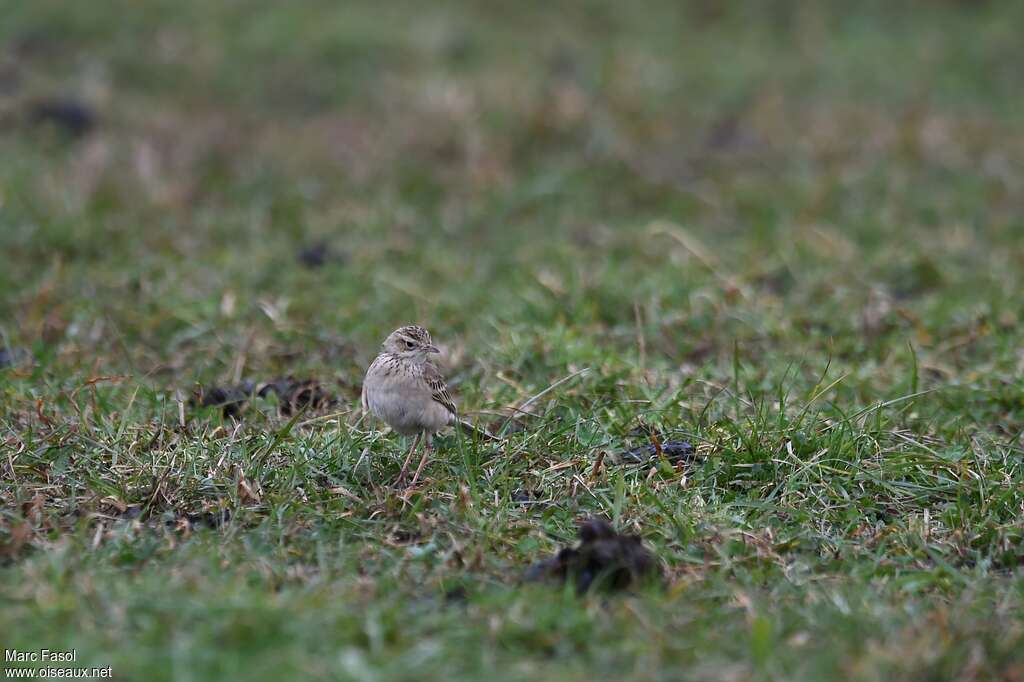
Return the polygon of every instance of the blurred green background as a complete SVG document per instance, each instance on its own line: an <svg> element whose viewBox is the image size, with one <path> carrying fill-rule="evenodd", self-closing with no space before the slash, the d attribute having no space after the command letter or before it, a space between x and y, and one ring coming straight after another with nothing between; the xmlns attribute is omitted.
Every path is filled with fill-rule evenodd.
<svg viewBox="0 0 1024 682"><path fill-rule="evenodd" d="M418 3L7 0L0 22L0 446L1 636L22 648L76 644L84 657L126 679L322 678L699 679L1021 679L1022 511L1024 192L1024 4L1010 1ZM397 472L402 442L352 424L363 371L386 333L407 322L424 323L444 346L451 388L468 416L485 423L576 370L591 371L549 395L504 450L487 455L442 445L429 487L404 507L385 486ZM604 513L654 546L666 568L668 591L605 601L518 587L525 565L571 540L576 519ZM286 376L315 377L336 401L327 415L292 428L271 401L256 401L240 422L187 404L194 387ZM596 455L642 444L649 429L695 442L704 462L690 471L598 471ZM514 492L534 487L555 504L523 508ZM195 517L227 509L231 523L191 530ZM444 606L453 582L466 586L468 605ZM258 501L239 493L239 477L261 485Z"/></svg>

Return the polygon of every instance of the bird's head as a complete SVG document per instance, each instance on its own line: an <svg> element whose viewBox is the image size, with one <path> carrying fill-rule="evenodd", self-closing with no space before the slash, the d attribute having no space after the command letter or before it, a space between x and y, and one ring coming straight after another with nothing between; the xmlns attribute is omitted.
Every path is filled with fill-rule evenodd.
<svg viewBox="0 0 1024 682"><path fill-rule="evenodd" d="M382 345L385 352L412 360L424 361L429 354L440 353L439 349L433 344L429 333L424 327L415 325L401 327L390 334Z"/></svg>

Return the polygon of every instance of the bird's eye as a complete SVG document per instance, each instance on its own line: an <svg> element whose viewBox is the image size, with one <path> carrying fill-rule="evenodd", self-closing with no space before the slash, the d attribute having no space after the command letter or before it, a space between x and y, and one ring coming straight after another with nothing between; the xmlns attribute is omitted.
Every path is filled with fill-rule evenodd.
<svg viewBox="0 0 1024 682"><path fill-rule="evenodd" d="M411 341L407 341L409 340L405 341L405 344L407 348L411 349L414 347L414 343Z"/></svg>

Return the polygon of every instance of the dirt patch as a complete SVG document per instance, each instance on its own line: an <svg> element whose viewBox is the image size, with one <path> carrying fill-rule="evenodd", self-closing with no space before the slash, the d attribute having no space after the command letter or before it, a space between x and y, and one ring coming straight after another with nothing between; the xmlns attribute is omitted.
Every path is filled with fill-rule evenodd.
<svg viewBox="0 0 1024 682"><path fill-rule="evenodd" d="M583 594L594 588L612 591L626 589L660 577L661 571L654 554L644 546L640 537L636 535L625 535L617 533L608 521L594 517L581 522L579 529L580 544L576 547L565 547L552 558L532 565L524 577L529 581L574 582L578 593Z"/></svg>
<svg viewBox="0 0 1024 682"><path fill-rule="evenodd" d="M309 244L301 248L296 255L299 264L309 269L317 269L330 264L343 264L346 259L344 255L335 251L327 242L322 241Z"/></svg>
<svg viewBox="0 0 1024 682"><path fill-rule="evenodd" d="M543 491L535 489L516 489L511 494L511 502L525 506L541 504L544 504L550 501Z"/></svg>
<svg viewBox="0 0 1024 682"><path fill-rule="evenodd" d="M0 369L15 367L29 362L31 355L27 350L20 348L14 348L0 347Z"/></svg>
<svg viewBox="0 0 1024 682"><path fill-rule="evenodd" d="M240 418L240 417L248 402L255 394L255 386L252 382L246 381L239 384L227 386L198 387L189 400L190 407L211 407L216 406L221 407L224 417Z"/></svg>
<svg viewBox="0 0 1024 682"><path fill-rule="evenodd" d="M96 117L92 109L83 103L69 98L55 98L37 101L29 109L29 120L35 125L41 125L52 126L75 138L81 137L89 133L96 126Z"/></svg>
<svg viewBox="0 0 1024 682"><path fill-rule="evenodd" d="M615 456L618 462L626 464L656 464L663 457L673 464L682 463L688 463L694 460L696 456L696 451L694 447L689 441L681 440L672 440L660 442L656 440L652 443L621 452Z"/></svg>
<svg viewBox="0 0 1024 682"><path fill-rule="evenodd" d="M259 397L266 397L272 394L276 395L280 402L280 411L283 415L288 416L308 407L314 410L324 409L333 405L337 400L315 379L297 380L291 377L286 377L263 385L258 392Z"/></svg>
<svg viewBox="0 0 1024 682"><path fill-rule="evenodd" d="M258 384L251 381L244 381L234 385L201 387L194 392L189 402L191 407L221 407L223 416L240 419L253 397L265 398L273 395L279 400L279 412L286 417L308 407L314 410L325 409L336 403L336 398L315 379L298 380L290 376Z"/></svg>

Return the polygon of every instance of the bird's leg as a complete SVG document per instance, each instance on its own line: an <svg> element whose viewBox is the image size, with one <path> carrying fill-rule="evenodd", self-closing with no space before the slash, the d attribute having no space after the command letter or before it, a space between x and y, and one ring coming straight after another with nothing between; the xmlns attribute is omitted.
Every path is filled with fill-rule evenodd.
<svg viewBox="0 0 1024 682"><path fill-rule="evenodd" d="M398 478L396 482L396 487L400 486L404 481L412 457L419 443L422 434L416 434L413 440L412 446L410 449L404 462Z"/></svg>
<svg viewBox="0 0 1024 682"><path fill-rule="evenodd" d="M424 436L424 451L415 473L410 487L414 487L424 467L432 448L432 438L431 434L427 433Z"/></svg>

